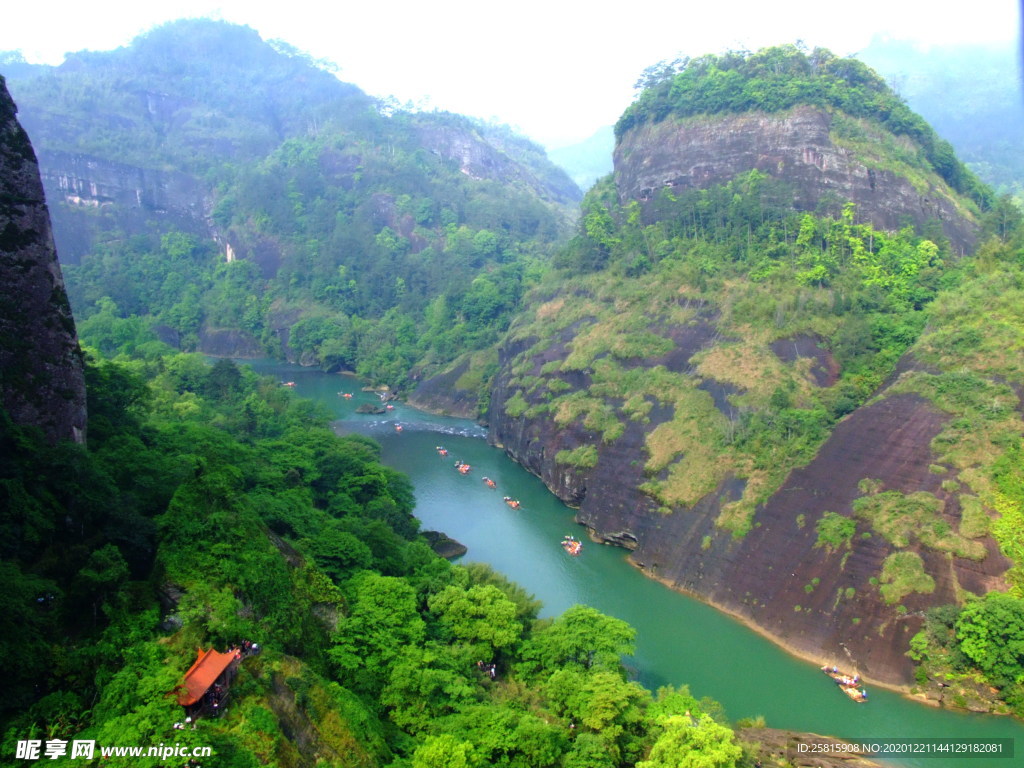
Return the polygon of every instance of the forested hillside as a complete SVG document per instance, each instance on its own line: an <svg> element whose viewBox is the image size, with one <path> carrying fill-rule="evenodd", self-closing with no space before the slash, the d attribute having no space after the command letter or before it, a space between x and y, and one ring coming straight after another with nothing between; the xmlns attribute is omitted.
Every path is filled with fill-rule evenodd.
<svg viewBox="0 0 1024 768"><path fill-rule="evenodd" d="M13 756L17 739L90 739L107 746L178 744L213 747L215 766L348 766L667 766L696 748L721 765L732 765L744 754L713 703L696 701L683 689L651 693L627 680L620 658L632 649L633 632L626 624L579 605L555 620L537 621L538 603L486 567L456 567L436 556L419 536L408 480L379 463L377 447L364 437L335 438L323 415L279 386L223 360L212 367L199 355L170 354L113 362L92 360L87 368L90 444L49 446L30 430L2 422L4 504L0 665L6 688L0 716L3 755ZM175 729L185 716L174 695L198 648L226 650L249 639L263 650L242 660L220 718L208 714L193 728ZM160 759L112 758L103 765L165 765Z"/></svg>
<svg viewBox="0 0 1024 768"><path fill-rule="evenodd" d="M716 704L672 687L650 693L628 678L633 629L584 605L544 620L533 597L484 566L456 566L437 556L420 533L408 479L380 463L380 447L362 436L335 436L323 412L226 358L211 366L203 352L274 354L406 387L442 369L477 401L496 441L572 506L596 540L626 546L645 573L741 616L799 654L850 659L864 675L895 684L914 681L946 686L964 701L997 690L999 710L1024 713L1022 509L1024 223L1019 209L978 181L934 132L861 63L791 47L695 60L655 78L618 125L620 165L570 211L575 188L520 136L454 115L393 112L281 44L265 44L252 30L211 22L179 22L151 32L120 52L76 55L59 68L14 67L11 79L75 262L64 267L87 360L88 444L52 443L0 412L0 600L1 752L12 755L19 740L95 739L99 745L211 745L216 764L414 768L656 768L785 765L739 737ZM185 721L178 697L197 648L246 649L235 678L197 722ZM697 165L678 160L714 135L744 139ZM110 758L104 765L164 765L166 761Z"/></svg>
<svg viewBox="0 0 1024 768"><path fill-rule="evenodd" d="M283 43L265 43L252 29L208 21L182 21L159 27L117 52L75 54L55 69L11 65L10 87L39 156L72 303L79 322L107 323L110 318L138 317L140 332L187 350L248 355L276 355L329 368L348 368L392 386L404 384L417 364L429 369L466 351L494 344L522 293L565 232L580 192L537 146L505 129L449 114L401 112L372 99ZM120 340L107 339L101 348L113 352Z"/></svg>
<svg viewBox="0 0 1024 768"><path fill-rule="evenodd" d="M426 768L502 766L584 768L754 765L762 757L759 744L740 744L715 702L695 700L686 689L661 688L656 696L628 680L622 658L632 652L634 631L622 622L580 605L553 619L538 620L539 603L486 566L457 567L437 556L419 534L409 480L381 464L378 445L360 436L337 437L314 405L225 358L212 365L200 354L180 353L140 332L143 320L113 315L106 322L93 330L117 342L117 362L91 351L84 357L89 441L56 440L44 416L20 414L17 424L0 408L0 602L0 672L5 684L0 710L0 750L4 760L121 766L336 766ZM51 270L58 299L59 271L49 237L32 153L0 81L4 125L0 135L0 158L16 155L31 172L5 176L3 242L36 247L39 267ZM61 326L72 343L75 329L64 301L52 301L42 312L5 325L0 348L30 344L49 325ZM5 258L0 266L5 305L28 261ZM180 241L166 235L165 247L180 247ZM207 676L209 659L221 665Z"/></svg>
<svg viewBox="0 0 1024 768"><path fill-rule="evenodd" d="M913 682L908 643L929 608L1012 587L1017 590L1019 498L1002 489L1022 437L1020 365L1000 353L999 333L1020 334L1020 314L1002 303L1021 279L1021 213L1010 200L997 198L862 63L787 47L738 56L700 58L654 80L620 122L615 175L597 183L585 198L577 236L555 261L559 271L534 292L505 342L491 401L492 438L575 507L594 537L633 549L632 560L653 576L754 622L790 648L815 658L848 653L867 674L894 682ZM946 196L964 227L950 227L951 218L908 224L920 212L911 189ZM982 244L977 256L962 256L943 232L968 233ZM885 224L902 205L907 225L892 229ZM1020 693L1004 674L999 684L1015 703ZM972 654L956 657L960 675L971 666Z"/></svg>
<svg viewBox="0 0 1024 768"><path fill-rule="evenodd" d="M1002 193L1009 193L1021 200L1024 193L1024 92L1019 43L932 46L926 48L895 40L876 39L858 54L859 58L885 76L900 96L930 123L938 133L956 147L958 156L983 179Z"/></svg>

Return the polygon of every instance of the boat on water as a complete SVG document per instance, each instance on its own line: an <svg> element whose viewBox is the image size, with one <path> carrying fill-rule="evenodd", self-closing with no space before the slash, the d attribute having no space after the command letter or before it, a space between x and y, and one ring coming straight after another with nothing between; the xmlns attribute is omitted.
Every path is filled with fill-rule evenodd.
<svg viewBox="0 0 1024 768"><path fill-rule="evenodd" d="M458 460L455 464L456 469L463 475L467 475L470 471L472 466L467 463L464 463Z"/></svg>
<svg viewBox="0 0 1024 768"><path fill-rule="evenodd" d="M488 477L483 477L483 482L488 487L492 489L496 488L496 482Z"/></svg>
<svg viewBox="0 0 1024 768"><path fill-rule="evenodd" d="M867 693L858 674L851 675L841 670L836 666L825 665L820 669L832 679L849 698L854 701L860 703L865 703L868 699Z"/></svg>
<svg viewBox="0 0 1024 768"><path fill-rule="evenodd" d="M503 499L507 505L514 509L518 509L520 506L520 500L514 499L506 495Z"/></svg>
<svg viewBox="0 0 1024 768"><path fill-rule="evenodd" d="M567 536L562 539L561 545L566 552L572 556L580 556L582 549L582 542L571 536Z"/></svg>

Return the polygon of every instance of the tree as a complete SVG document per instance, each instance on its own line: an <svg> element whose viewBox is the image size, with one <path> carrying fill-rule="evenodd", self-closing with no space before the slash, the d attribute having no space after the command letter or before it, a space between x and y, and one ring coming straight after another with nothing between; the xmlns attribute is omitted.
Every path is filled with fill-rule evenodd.
<svg viewBox="0 0 1024 768"><path fill-rule="evenodd" d="M364 572L350 581L351 603L350 614L341 621L333 637L334 645L327 653L344 680L358 690L376 693L382 688L390 673L390 668L405 647L421 643L424 636L424 622L418 614L415 591L404 580L371 572Z"/></svg>
<svg viewBox="0 0 1024 768"><path fill-rule="evenodd" d="M427 730L431 723L441 717L454 711L462 704L473 699L477 692L477 687L454 667L469 668L464 664L460 664L441 648L426 648L409 647L403 650L393 666L389 679L380 696L380 703L389 708L392 721L402 728L412 733L419 733Z"/></svg>
<svg viewBox="0 0 1024 768"><path fill-rule="evenodd" d="M586 669L601 667L619 669L622 655L632 655L634 648L635 630L623 621L605 615L590 606L574 605L548 626L536 631L522 651L522 658L536 669L554 671L568 664L581 666Z"/></svg>
<svg viewBox="0 0 1024 768"><path fill-rule="evenodd" d="M335 524L324 528L314 537L307 542L307 549L312 555L317 565L337 583L351 576L354 572L369 567L373 558L369 547L350 533L339 529Z"/></svg>
<svg viewBox="0 0 1024 768"><path fill-rule="evenodd" d="M589 733L581 733L574 742L571 750L566 754L563 764L563 768L614 768L617 764L607 749L603 740L597 734Z"/></svg>
<svg viewBox="0 0 1024 768"><path fill-rule="evenodd" d="M500 589L492 585L475 585L465 589L449 585L428 600L430 611L438 614L440 622L448 628L456 638L485 648L479 652L490 658L494 651L511 645L517 641L523 628L516 619L517 607Z"/></svg>
<svg viewBox="0 0 1024 768"><path fill-rule="evenodd" d="M412 768L475 768L481 764L477 758L472 744L466 741L461 741L453 736L445 734L440 736L432 736L416 749L412 759Z"/></svg>
<svg viewBox="0 0 1024 768"><path fill-rule="evenodd" d="M647 760L636 763L637 768L734 768L742 755L742 748L734 742L733 732L727 727L716 723L709 715L701 715L697 720L687 715L672 715L660 722L664 730L652 748Z"/></svg>
<svg viewBox="0 0 1024 768"><path fill-rule="evenodd" d="M962 652L995 684L1002 688L1024 678L1024 600L1005 593L990 592L982 599L969 603L962 611L956 625L956 633Z"/></svg>

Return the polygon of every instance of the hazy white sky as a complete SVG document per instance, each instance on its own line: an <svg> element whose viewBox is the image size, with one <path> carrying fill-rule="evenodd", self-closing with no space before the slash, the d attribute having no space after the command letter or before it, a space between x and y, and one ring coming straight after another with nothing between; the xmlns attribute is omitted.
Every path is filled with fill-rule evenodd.
<svg viewBox="0 0 1024 768"><path fill-rule="evenodd" d="M29 61L57 64L67 51L111 49L128 44L133 37L166 20L204 16L249 25L267 39L281 39L314 56L336 62L340 77L368 92L507 123L551 147L584 139L600 126L613 123L632 99L632 85L645 67L678 54L694 55L804 40L809 46L822 45L843 56L855 53L877 34L934 44L1015 40L1020 25L1018 0L973 0L969 3L945 3L940 0L861 0L841 3L822 0L648 0L610 4L589 0L521 0L517 3L482 0L392 0L385 2L330 0L177 0L165 5L137 0L24 0L7 4L0 19L0 51L20 49Z"/></svg>

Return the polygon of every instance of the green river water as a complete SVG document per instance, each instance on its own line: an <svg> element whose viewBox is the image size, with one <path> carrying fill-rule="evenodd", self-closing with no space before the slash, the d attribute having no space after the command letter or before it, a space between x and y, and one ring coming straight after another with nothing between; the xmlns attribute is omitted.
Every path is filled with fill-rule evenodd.
<svg viewBox="0 0 1024 768"><path fill-rule="evenodd" d="M426 414L399 403L385 415L356 414L359 404L378 401L375 394L361 392L359 379L279 363L242 361L283 381L294 381L296 395L321 402L334 414L336 431L364 433L380 442L384 462L409 475L414 483L418 515L425 530L441 530L469 547L464 561L486 562L543 600L543 616L557 615L575 603L584 603L628 622L637 630L636 655L625 662L646 687L687 684L697 697L708 696L722 703L730 720L763 714L769 726L864 740L946 738L1012 738L1018 750L1024 750L1024 725L1010 718L970 714L928 707L886 690L869 686L869 703L852 703L815 665L795 658L734 619L648 578L627 563L625 550L590 543L568 509L535 477L485 441L486 431L472 422ZM919 765L925 768L1024 765L1024 751L1012 759L938 756L885 761L895 765ZM558 544L566 533L584 539L584 551L579 558L569 557ZM454 469L456 459L472 464L472 472L465 477ZM501 501L505 494L522 501L521 509L513 510ZM497 490L488 489L481 480L484 475L497 481ZM434 447L444 445L450 454L441 459ZM350 400L338 396L341 391L354 393Z"/></svg>

